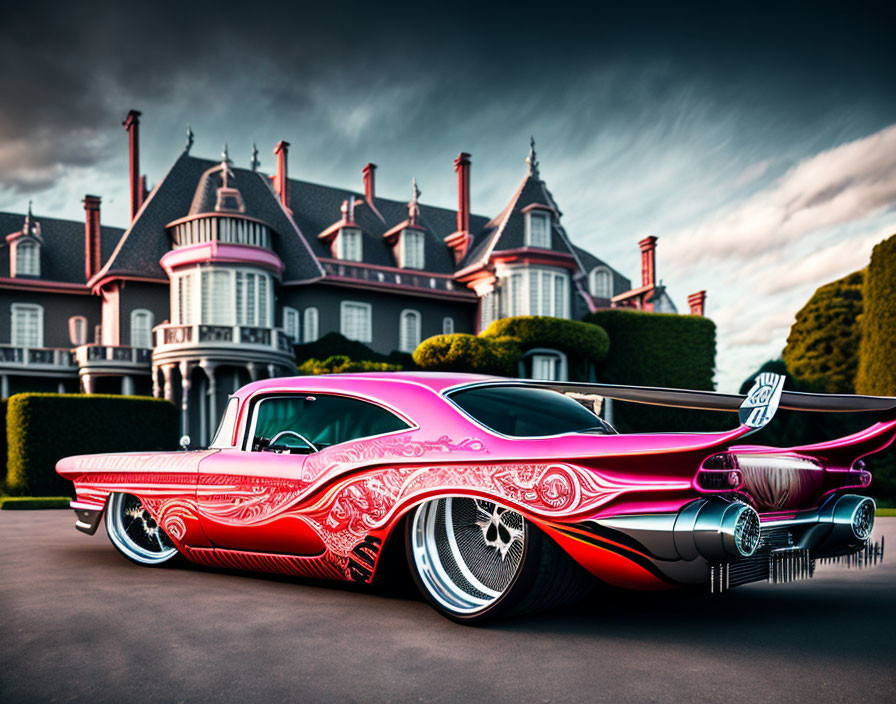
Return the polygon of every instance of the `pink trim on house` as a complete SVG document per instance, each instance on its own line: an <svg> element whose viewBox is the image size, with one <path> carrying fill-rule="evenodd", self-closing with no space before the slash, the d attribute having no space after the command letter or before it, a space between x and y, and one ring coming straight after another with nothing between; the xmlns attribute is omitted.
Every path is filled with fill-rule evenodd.
<svg viewBox="0 0 896 704"><path fill-rule="evenodd" d="M161 257L160 264L170 277L174 270L186 266L207 263L232 263L253 265L274 271L278 276L282 275L284 266L280 258L269 250L248 245L228 244L223 244L216 241L211 241L172 250Z"/></svg>
<svg viewBox="0 0 896 704"><path fill-rule="evenodd" d="M46 281L35 279L27 279L8 277L0 277L0 288L10 288L14 289L38 292L59 292L71 294L81 294L88 295L92 292L86 284L76 284L64 282L58 282Z"/></svg>
<svg viewBox="0 0 896 704"><path fill-rule="evenodd" d="M363 281L348 277L341 277L337 275L329 275L322 279L318 283L350 288L378 291L397 291L410 293L417 297L441 299L451 299L475 302L477 298L474 292L461 289L453 291L437 290L421 287L416 287L406 284L397 284L389 282L377 282ZM400 270L406 273L409 270Z"/></svg>
<svg viewBox="0 0 896 704"><path fill-rule="evenodd" d="M574 256L568 253L558 252L536 248L525 247L516 249L492 252L491 258L492 262L518 262L557 266L578 272L579 268Z"/></svg>
<svg viewBox="0 0 896 704"><path fill-rule="evenodd" d="M538 203L534 203L529 205L522 208L520 212L525 214L531 211L536 210L548 211L559 217L558 211L553 207L549 205Z"/></svg>

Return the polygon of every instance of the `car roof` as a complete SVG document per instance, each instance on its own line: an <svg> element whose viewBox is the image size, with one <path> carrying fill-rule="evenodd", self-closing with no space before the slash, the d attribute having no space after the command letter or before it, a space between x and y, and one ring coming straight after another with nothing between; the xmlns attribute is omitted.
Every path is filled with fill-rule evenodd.
<svg viewBox="0 0 896 704"><path fill-rule="evenodd" d="M392 387L397 384L411 384L439 393L446 389L472 383L501 380L502 377L478 374L443 372L366 372L287 377L279 377L255 381L243 387L233 395L242 399L263 390L282 391L291 389L306 390L325 387L329 389L342 388L347 391L371 391L385 386Z"/></svg>

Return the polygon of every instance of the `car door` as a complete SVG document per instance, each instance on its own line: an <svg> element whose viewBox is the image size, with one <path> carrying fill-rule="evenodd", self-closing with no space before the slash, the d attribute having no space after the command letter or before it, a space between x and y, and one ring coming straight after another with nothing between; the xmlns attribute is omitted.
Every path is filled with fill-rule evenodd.
<svg viewBox="0 0 896 704"><path fill-rule="evenodd" d="M303 479L303 467L314 454L329 447L360 438L405 430L411 425L385 408L365 400L334 393L305 393L296 391L270 393L246 401L248 415L243 436L235 447L224 448L201 464L197 500L203 528L210 541L217 547L254 552L305 555L319 554L325 548L317 535L299 513L302 497L314 489L314 477Z"/></svg>

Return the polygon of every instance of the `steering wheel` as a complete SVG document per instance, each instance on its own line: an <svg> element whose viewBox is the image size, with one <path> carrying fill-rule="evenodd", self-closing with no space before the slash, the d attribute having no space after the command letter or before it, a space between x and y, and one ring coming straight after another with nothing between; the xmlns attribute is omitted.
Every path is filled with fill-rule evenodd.
<svg viewBox="0 0 896 704"><path fill-rule="evenodd" d="M277 440L283 436L290 435L299 439L314 451L319 451L319 448L307 438L298 432L290 430L283 430L276 434L270 441L268 446L270 447L275 445Z"/></svg>

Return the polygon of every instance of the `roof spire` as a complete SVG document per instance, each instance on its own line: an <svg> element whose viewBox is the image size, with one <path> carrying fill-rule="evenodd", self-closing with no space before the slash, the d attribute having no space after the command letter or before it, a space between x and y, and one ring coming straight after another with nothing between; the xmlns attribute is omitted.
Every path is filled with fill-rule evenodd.
<svg viewBox="0 0 896 704"><path fill-rule="evenodd" d="M186 141L185 145L184 152L188 154L189 153L194 141L194 134L191 128L190 122L188 123L186 131Z"/></svg>
<svg viewBox="0 0 896 704"><path fill-rule="evenodd" d="M260 161L258 157L259 151L256 144L253 142L252 157L250 163L250 167L252 171L256 171L260 165Z"/></svg>
<svg viewBox="0 0 896 704"><path fill-rule="evenodd" d="M29 199L28 211L25 217L22 233L26 235L39 236L40 234L40 227L39 223L33 221L32 205L32 201Z"/></svg>
<svg viewBox="0 0 896 704"><path fill-rule="evenodd" d="M528 175L537 179L539 178L539 172L538 170L539 164L536 158L535 143L534 136L530 136L530 150L526 160L528 167Z"/></svg>
<svg viewBox="0 0 896 704"><path fill-rule="evenodd" d="M418 202L419 197L422 193L417 185L415 176L412 180L412 198L408 205L408 219L410 224L416 225L420 212Z"/></svg>
<svg viewBox="0 0 896 704"><path fill-rule="evenodd" d="M228 188L228 178L233 177L233 173L230 167L232 162L229 156L228 146L226 141L223 146L221 167L222 171L222 182L223 188Z"/></svg>

